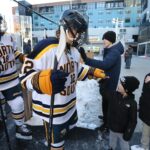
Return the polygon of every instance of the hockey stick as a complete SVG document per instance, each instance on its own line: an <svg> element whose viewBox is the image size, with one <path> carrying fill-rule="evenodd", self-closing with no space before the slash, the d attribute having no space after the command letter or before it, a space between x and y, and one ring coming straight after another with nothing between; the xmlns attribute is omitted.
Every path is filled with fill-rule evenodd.
<svg viewBox="0 0 150 150"><path fill-rule="evenodd" d="M54 104L55 94L52 94L51 97L50 112L49 121L48 134L49 132L48 137L48 150L51 150L52 137L53 123L53 117L54 107L53 109ZM56 71L57 69L58 63L57 58L55 55L54 62L54 66L53 70Z"/></svg>
<svg viewBox="0 0 150 150"><path fill-rule="evenodd" d="M11 150L11 146L9 137L7 128L4 115L2 106L1 101L0 99L0 108L2 119L3 124L4 126L6 138L9 150Z"/></svg>
<svg viewBox="0 0 150 150"><path fill-rule="evenodd" d="M64 26L60 26L60 30L61 34L60 35L59 44L57 48L57 51L55 55L53 69L55 72L57 69L57 67L60 59L63 53L66 46L65 33L63 27ZM52 149L51 148L52 137L53 123L53 117L54 107L53 109L54 104L55 94L52 94L51 97L50 111L49 122L49 126L48 130L49 134L48 139L48 150Z"/></svg>
<svg viewBox="0 0 150 150"><path fill-rule="evenodd" d="M35 11L29 7L25 5L20 2L16 1L18 0L13 0L13 1L26 8L27 10L32 12L36 14L42 18L43 18L48 21L56 25L60 25L59 24L46 17Z"/></svg>

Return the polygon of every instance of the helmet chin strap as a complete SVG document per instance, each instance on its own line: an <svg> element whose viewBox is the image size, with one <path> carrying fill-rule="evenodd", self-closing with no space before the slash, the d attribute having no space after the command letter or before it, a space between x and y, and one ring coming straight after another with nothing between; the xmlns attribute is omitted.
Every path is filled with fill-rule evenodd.
<svg viewBox="0 0 150 150"><path fill-rule="evenodd" d="M76 36L74 35L75 38L70 37L69 32L70 31L66 30L66 35L69 41L73 41L72 42L70 45L74 47L77 47L78 45L78 44L77 40L79 35L77 34ZM72 33L72 32L71 31L71 33Z"/></svg>
<svg viewBox="0 0 150 150"><path fill-rule="evenodd" d="M73 40L77 39L75 38L70 37L69 32L70 31L66 30L66 35L69 40L73 42Z"/></svg>

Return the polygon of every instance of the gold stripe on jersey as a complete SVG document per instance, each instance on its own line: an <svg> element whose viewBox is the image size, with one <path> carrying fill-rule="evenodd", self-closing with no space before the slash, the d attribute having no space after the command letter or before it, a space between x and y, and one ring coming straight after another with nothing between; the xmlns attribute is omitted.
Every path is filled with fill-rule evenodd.
<svg viewBox="0 0 150 150"><path fill-rule="evenodd" d="M20 113L16 114L12 113L12 118L17 120L22 119L23 119L25 115L24 112L25 111L22 112L19 114Z"/></svg>
<svg viewBox="0 0 150 150"><path fill-rule="evenodd" d="M15 52L15 58L16 58L21 54L23 54L17 50Z"/></svg>
<svg viewBox="0 0 150 150"><path fill-rule="evenodd" d="M52 44L48 46L41 51L35 58L36 60L40 58L50 49L54 48L58 46L58 44Z"/></svg>
<svg viewBox="0 0 150 150"><path fill-rule="evenodd" d="M88 71L88 68L84 68L80 74L78 78L79 81L80 79L80 81L84 79L87 75Z"/></svg>
<svg viewBox="0 0 150 150"><path fill-rule="evenodd" d="M64 107L60 108L54 108L54 112L53 115L55 115L62 114L66 112L74 106L75 106L76 102L76 100L72 101L71 103ZM34 110L39 112L39 111L43 113L44 114L48 114L49 116L50 112L50 109L48 108L43 107L45 106L38 105L33 103L33 108Z"/></svg>
<svg viewBox="0 0 150 150"><path fill-rule="evenodd" d="M0 83L6 82L10 82L9 81L14 79L18 77L18 72L15 72L14 74L3 77L0 77Z"/></svg>

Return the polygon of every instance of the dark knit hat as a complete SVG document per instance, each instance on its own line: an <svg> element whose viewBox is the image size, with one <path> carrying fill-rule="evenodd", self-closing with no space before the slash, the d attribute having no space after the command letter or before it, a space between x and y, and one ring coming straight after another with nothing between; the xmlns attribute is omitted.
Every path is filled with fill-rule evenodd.
<svg viewBox="0 0 150 150"><path fill-rule="evenodd" d="M102 40L106 39L107 40L113 43L117 42L116 41L116 33L113 31L106 31L108 32L104 33Z"/></svg>
<svg viewBox="0 0 150 150"><path fill-rule="evenodd" d="M135 91L137 89L138 89L140 83L138 79L136 77L132 76L125 76L120 79L122 85L126 91L127 93L131 93Z"/></svg>

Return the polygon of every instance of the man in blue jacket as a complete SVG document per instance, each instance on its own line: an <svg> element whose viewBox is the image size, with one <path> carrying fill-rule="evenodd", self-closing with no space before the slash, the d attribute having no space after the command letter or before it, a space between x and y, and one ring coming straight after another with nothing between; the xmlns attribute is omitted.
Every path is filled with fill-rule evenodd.
<svg viewBox="0 0 150 150"><path fill-rule="evenodd" d="M100 92L101 94L103 90L114 91L116 90L120 74L121 66L121 54L123 54L124 50L124 48L121 42L115 43L116 41L116 33L112 31L109 31L104 34L102 40L103 38L104 47L103 60L99 60L91 59L87 57L83 48L79 48L81 49L79 50L82 58L85 63L86 64L90 66L100 68L104 70L107 76L109 76L109 78L105 79L100 82ZM108 101L106 97L102 94L102 103L103 119L103 123L101 127L100 128L101 131L103 131L107 129L107 117L108 105Z"/></svg>

